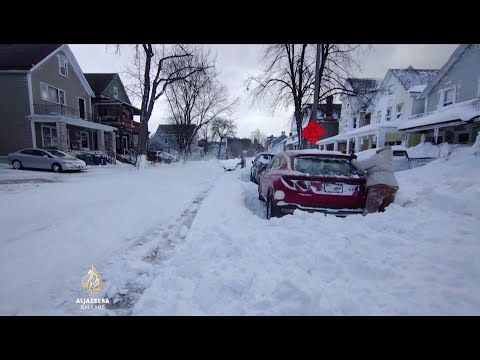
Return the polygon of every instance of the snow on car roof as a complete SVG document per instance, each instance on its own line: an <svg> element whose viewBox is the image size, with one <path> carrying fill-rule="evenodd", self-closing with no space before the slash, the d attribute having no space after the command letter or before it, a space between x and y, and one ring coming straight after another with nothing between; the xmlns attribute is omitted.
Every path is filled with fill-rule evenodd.
<svg viewBox="0 0 480 360"><path fill-rule="evenodd" d="M305 155L322 155L339 156L343 156L348 157L350 156L339 151L320 150L316 149L305 149L303 150L289 150L282 152L285 154L290 156Z"/></svg>

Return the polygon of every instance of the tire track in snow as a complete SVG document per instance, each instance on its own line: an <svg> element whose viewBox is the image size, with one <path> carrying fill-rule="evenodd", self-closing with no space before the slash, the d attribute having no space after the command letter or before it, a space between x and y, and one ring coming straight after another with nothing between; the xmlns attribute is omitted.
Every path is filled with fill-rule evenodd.
<svg viewBox="0 0 480 360"><path fill-rule="evenodd" d="M119 315L130 315L133 308L145 290L150 286L161 263L173 256L176 246L184 241L199 209L203 201L215 185L216 178L210 187L199 194L185 209L180 215L166 224L154 227L148 231L137 240L134 246L130 248L127 252L135 252L136 248L142 247L146 247L147 250L142 257L142 261L150 266L150 276L146 275L149 279L145 283L145 278L146 272L139 272L137 277L133 280L128 281L123 287L112 295L108 296L110 302L105 308Z"/></svg>

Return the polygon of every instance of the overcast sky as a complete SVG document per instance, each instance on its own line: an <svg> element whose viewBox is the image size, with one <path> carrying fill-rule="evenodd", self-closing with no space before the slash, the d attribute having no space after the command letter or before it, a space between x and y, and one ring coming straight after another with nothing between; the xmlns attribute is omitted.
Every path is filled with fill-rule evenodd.
<svg viewBox="0 0 480 360"><path fill-rule="evenodd" d="M260 62L263 47L259 45L208 45L217 56L217 66L220 73L220 79L227 85L231 95L240 97L240 103L237 109L235 118L237 123L237 137L249 137L252 131L258 128L267 135L279 135L282 130L288 131L291 114L283 112L272 115L267 104L260 104L252 107L244 83L248 75L258 71L262 67ZM411 65L415 68L431 69L440 68L453 52L458 45L396 45L374 45L372 50L358 59L363 68L357 77L370 77L383 78L388 68L405 68ZM115 55L112 48L108 48L104 45L87 45L71 44L70 46L82 70L87 73L112 72L122 72L131 54L127 46L123 47L120 55ZM152 134L156 131L158 124L164 123L168 115L166 105L161 101L154 111L149 123L149 129Z"/></svg>

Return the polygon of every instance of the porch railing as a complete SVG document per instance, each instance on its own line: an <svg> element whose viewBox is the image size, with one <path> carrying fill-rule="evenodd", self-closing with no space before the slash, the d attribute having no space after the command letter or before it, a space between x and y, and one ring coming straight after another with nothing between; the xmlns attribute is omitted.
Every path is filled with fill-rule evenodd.
<svg viewBox="0 0 480 360"><path fill-rule="evenodd" d="M80 113L78 109L70 107L65 105L57 104L34 104L34 113L40 115L60 115L77 118L80 118Z"/></svg>

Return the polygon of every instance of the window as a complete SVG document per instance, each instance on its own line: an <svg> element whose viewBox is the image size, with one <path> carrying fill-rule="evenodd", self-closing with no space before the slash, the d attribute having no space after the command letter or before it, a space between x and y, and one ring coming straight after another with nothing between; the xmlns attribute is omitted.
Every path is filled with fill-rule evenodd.
<svg viewBox="0 0 480 360"><path fill-rule="evenodd" d="M447 106L453 104L455 101L455 88L450 88L452 89L448 89L441 92L441 106Z"/></svg>
<svg viewBox="0 0 480 360"><path fill-rule="evenodd" d="M51 147L58 146L58 140L57 131L56 127L52 126L41 125L42 133L42 146L47 147Z"/></svg>
<svg viewBox="0 0 480 360"><path fill-rule="evenodd" d="M339 175L348 176L359 173L356 170L347 159L337 158L327 158L316 156L296 156L293 163L294 170L299 172L306 173L314 175Z"/></svg>
<svg viewBox="0 0 480 360"><path fill-rule="evenodd" d="M59 104L65 105L65 93L63 90L55 88L47 84L43 83L41 83L41 98L44 100L52 102Z"/></svg>
<svg viewBox="0 0 480 360"><path fill-rule="evenodd" d="M22 154L30 155L34 155L34 150L30 149L25 150L21 151Z"/></svg>
<svg viewBox="0 0 480 360"><path fill-rule="evenodd" d="M369 113L365 115L364 122L364 126L370 125L371 121L371 114Z"/></svg>
<svg viewBox="0 0 480 360"><path fill-rule="evenodd" d="M51 156L47 153L43 151L39 150L32 150L32 154L31 155L37 156L41 157L46 156L49 158L52 158L52 156Z"/></svg>
<svg viewBox="0 0 480 360"><path fill-rule="evenodd" d="M165 144L169 143L168 142L168 138L165 138L164 141Z"/></svg>
<svg viewBox="0 0 480 360"><path fill-rule="evenodd" d="M59 73L64 76L67 77L68 77L68 63L65 58L61 57L59 57Z"/></svg>
<svg viewBox="0 0 480 360"><path fill-rule="evenodd" d="M402 111L403 103L399 104L396 107L396 117L397 119L401 117L402 113Z"/></svg>
<svg viewBox="0 0 480 360"><path fill-rule="evenodd" d="M113 87L113 92L114 98L118 98L118 87L114 86Z"/></svg>
<svg viewBox="0 0 480 360"><path fill-rule="evenodd" d="M80 134L81 148L89 148L89 139L88 132L84 131L80 131Z"/></svg>
<svg viewBox="0 0 480 360"><path fill-rule="evenodd" d="M391 119L391 107L388 107L386 113L386 121L390 121Z"/></svg>
<svg viewBox="0 0 480 360"><path fill-rule="evenodd" d="M379 111L381 110L377 111L376 115L377 121L378 122L382 121L381 120L381 111Z"/></svg>
<svg viewBox="0 0 480 360"><path fill-rule="evenodd" d="M357 126L357 118L355 118L357 117L353 118L353 128L355 129Z"/></svg>
<svg viewBox="0 0 480 360"><path fill-rule="evenodd" d="M391 84L388 88L388 94L391 95L393 94L394 90L393 84L392 86Z"/></svg>

